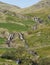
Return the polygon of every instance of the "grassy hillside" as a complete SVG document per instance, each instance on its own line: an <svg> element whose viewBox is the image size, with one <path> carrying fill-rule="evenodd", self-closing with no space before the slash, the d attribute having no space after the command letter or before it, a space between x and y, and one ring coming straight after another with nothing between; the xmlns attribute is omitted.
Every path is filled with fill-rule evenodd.
<svg viewBox="0 0 50 65"><path fill-rule="evenodd" d="M4 3L0 1L0 11L2 11L3 12L7 10L12 12L16 12L16 11L20 10L20 7L12 5L5 3Z"/></svg>
<svg viewBox="0 0 50 65"><path fill-rule="evenodd" d="M19 60L21 60L20 65L50 65L50 6L49 8L50 4L50 0L41 0L40 2L34 5L29 7L29 8L22 9L18 7L4 3L0 2L0 65L8 65L6 64L11 65L19 65L17 62L17 60L21 59ZM8 45L6 43L10 33L11 34L14 33L15 33L15 35L13 39L12 39L10 43L10 47L8 47ZM24 40L21 40L19 37L19 33L23 33L24 35ZM38 18L39 20L37 21L38 20L34 20L34 18ZM32 53L33 50L33 55ZM38 21L40 20L40 22Z"/></svg>
<svg viewBox="0 0 50 65"><path fill-rule="evenodd" d="M25 9L21 10L21 13L26 13L24 14L28 13L35 12L43 9L50 8L50 0L40 0L40 2L38 2L38 3L27 8L23 8Z"/></svg>

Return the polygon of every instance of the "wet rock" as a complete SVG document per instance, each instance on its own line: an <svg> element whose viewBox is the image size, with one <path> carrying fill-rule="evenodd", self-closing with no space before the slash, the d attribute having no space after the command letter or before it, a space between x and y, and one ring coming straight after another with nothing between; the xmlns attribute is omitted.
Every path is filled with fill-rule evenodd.
<svg viewBox="0 0 50 65"><path fill-rule="evenodd" d="M38 27L37 24L35 24L32 29L35 30L37 30Z"/></svg>
<svg viewBox="0 0 50 65"><path fill-rule="evenodd" d="M18 33L19 37L20 40L24 40L24 34L20 33Z"/></svg>
<svg viewBox="0 0 50 65"><path fill-rule="evenodd" d="M23 62L19 59L17 60L16 61L17 64L21 64Z"/></svg>
<svg viewBox="0 0 50 65"><path fill-rule="evenodd" d="M13 33L9 35L8 40L10 40L11 41L14 37L15 34Z"/></svg>
<svg viewBox="0 0 50 65"><path fill-rule="evenodd" d="M33 21L35 21L37 23L42 23L44 21L40 18L35 16L33 19Z"/></svg>
<svg viewBox="0 0 50 65"><path fill-rule="evenodd" d="M8 46L9 48L10 46L10 41L8 40L7 39L6 43Z"/></svg>
<svg viewBox="0 0 50 65"><path fill-rule="evenodd" d="M10 34L9 35L6 43L9 45L7 46L10 47L10 44L14 38L15 33L14 35L14 33Z"/></svg>
<svg viewBox="0 0 50 65"><path fill-rule="evenodd" d="M38 17L38 22L41 23L43 22L43 20L39 18Z"/></svg>
<svg viewBox="0 0 50 65"><path fill-rule="evenodd" d="M28 52L33 55L36 56L38 56L37 52L29 50Z"/></svg>
<svg viewBox="0 0 50 65"><path fill-rule="evenodd" d="M33 19L33 21L37 22L38 20L39 19L35 16L31 19Z"/></svg>
<svg viewBox="0 0 50 65"><path fill-rule="evenodd" d="M26 49L30 48L29 47L27 41L25 39L24 43L26 44L24 44Z"/></svg>
<svg viewBox="0 0 50 65"><path fill-rule="evenodd" d="M18 33L19 37L20 40L24 43L24 47L27 49L28 48L28 44L25 38L24 39L24 34L20 33Z"/></svg>

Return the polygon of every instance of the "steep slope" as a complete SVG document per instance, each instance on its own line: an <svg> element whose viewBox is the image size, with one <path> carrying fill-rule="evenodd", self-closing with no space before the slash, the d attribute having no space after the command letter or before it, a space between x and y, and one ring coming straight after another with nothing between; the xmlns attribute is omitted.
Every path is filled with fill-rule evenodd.
<svg viewBox="0 0 50 65"><path fill-rule="evenodd" d="M8 10L9 11L14 12L18 12L20 8L21 7L19 7L12 5L6 3L0 2L0 12L3 12Z"/></svg>
<svg viewBox="0 0 50 65"><path fill-rule="evenodd" d="M39 0L41 1L36 4L29 7L22 10L20 11L23 13L30 13L38 11L43 9L50 8L50 0Z"/></svg>
<svg viewBox="0 0 50 65"><path fill-rule="evenodd" d="M22 62L21 63L20 65L50 65L50 6L49 8L50 4L50 1L48 0L43 0L41 1L37 4L23 10L23 9L21 10L20 8L7 4L1 2L0 7L0 64L3 65L7 64L10 65L18 65L17 61L18 59ZM9 40L10 42L9 41L10 47L8 47L8 44L6 44ZM21 39L20 35L21 36L22 33L22 39ZM15 36L12 36L13 35L11 34L15 34ZM35 19L35 18L39 20L38 21L36 20ZM11 36L14 38L10 38ZM41 63L39 64L35 64L37 63ZM40 23L39 21L40 19ZM35 61L36 63L34 63Z"/></svg>
<svg viewBox="0 0 50 65"><path fill-rule="evenodd" d="M19 12L21 8L16 6L12 5L6 3L0 2L0 28L4 28L9 29L10 31L10 27L12 23L12 30L15 29L13 30L19 30L21 27L21 31L22 29L25 30L23 29L28 30L25 28L27 28L23 22L21 21L25 21L26 18L25 15L20 14L22 13L18 14L18 12ZM13 26L14 26L14 27L13 28ZM8 27L9 28L7 28L7 27ZM17 28L18 29L16 29L16 28Z"/></svg>
<svg viewBox="0 0 50 65"><path fill-rule="evenodd" d="M16 14L18 12L18 10L20 10L20 8L16 6L13 5L10 5L11 4L3 3L3 2L0 2L0 21L5 21L7 17L14 19L12 18L13 16L16 16ZM12 16L12 17L11 16Z"/></svg>

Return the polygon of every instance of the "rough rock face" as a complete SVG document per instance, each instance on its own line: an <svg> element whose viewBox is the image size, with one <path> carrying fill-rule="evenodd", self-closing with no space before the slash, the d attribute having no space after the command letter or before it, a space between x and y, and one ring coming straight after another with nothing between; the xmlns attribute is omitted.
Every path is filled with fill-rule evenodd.
<svg viewBox="0 0 50 65"><path fill-rule="evenodd" d="M24 37L22 33L18 33L19 35L19 39L24 40Z"/></svg>
<svg viewBox="0 0 50 65"><path fill-rule="evenodd" d="M37 22L38 23L42 23L44 21L40 18L35 16L33 19L33 21Z"/></svg>
<svg viewBox="0 0 50 65"><path fill-rule="evenodd" d="M14 35L16 34L13 33L9 34L6 44L7 42L8 46L9 48L10 46L10 44L14 38Z"/></svg>
<svg viewBox="0 0 50 65"><path fill-rule="evenodd" d="M38 27L36 23L32 28L33 30L37 30Z"/></svg>

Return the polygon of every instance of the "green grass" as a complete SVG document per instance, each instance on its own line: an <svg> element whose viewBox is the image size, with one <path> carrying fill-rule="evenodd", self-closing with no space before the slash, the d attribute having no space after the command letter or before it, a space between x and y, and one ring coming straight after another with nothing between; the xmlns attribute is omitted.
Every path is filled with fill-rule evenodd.
<svg viewBox="0 0 50 65"><path fill-rule="evenodd" d="M4 38L0 38L0 44L2 44L6 41L5 40Z"/></svg>
<svg viewBox="0 0 50 65"><path fill-rule="evenodd" d="M35 51L37 51L39 56L41 57L39 58L47 58L47 56L50 56L50 47L46 47L44 48L40 48Z"/></svg>
<svg viewBox="0 0 50 65"><path fill-rule="evenodd" d="M16 55L15 56L18 60L18 58L23 59L22 61L22 65L25 64L23 65L28 64L26 65L30 64L31 60L30 59L31 57L33 60L34 56L33 56L27 52L24 48L12 49L14 48L9 49L11 48L3 48L5 49L1 48L0 51L1 56L2 55L5 54L9 55L10 56L11 55L12 56ZM40 62L41 62L43 58L47 58L48 55L49 57L50 53L50 47L46 47L44 48L36 49L35 51L37 52L40 57L39 60L40 58ZM16 63L17 62L13 61L8 62L10 61L6 61L11 59L0 58L0 62L3 63L9 63L7 64L12 65L10 64L14 65L12 64L16 65ZM49 59L48 60L48 61L45 59L43 60L46 60L48 63ZM9 54L7 54L7 53L8 53ZM14 54L14 53L15 53L16 54ZM26 60L27 59L29 60Z"/></svg>
<svg viewBox="0 0 50 65"><path fill-rule="evenodd" d="M40 57L39 59L42 60L39 62L43 63L40 65L49 65L46 63L50 62L50 60L49 62L50 58L46 58L49 56L50 56L50 47L48 46L49 47L45 47L43 46L47 45L45 46L50 45L50 20L48 19L48 15L50 15L50 8L47 8L46 10L46 8L36 11L32 13L33 9L32 7L30 11L28 10L26 10L26 13L25 10L24 10L23 14L29 18L26 20L23 18L18 17L21 15L18 16L18 14L14 16L11 16L14 14L10 12L8 14L2 13L0 13L1 14L0 18L0 22L3 22L1 23L0 24L0 28L8 29L10 32L17 31L17 32L26 31L32 33L27 35L27 33L25 37L25 38L28 43L28 44L30 48L28 49L31 49L37 52ZM27 52L28 51L24 48L20 48L16 49L12 48L0 48L0 55L4 55L4 54L8 56L9 57L10 56L14 58L15 60L16 58L25 59L23 60L22 60L24 64L21 65L32 65L28 63L30 63L30 58L32 59L35 57L33 56ZM35 17L33 16L36 16L42 19L43 21L42 25L41 27L39 23L38 26L37 30L33 31L35 30L32 30L31 26L32 28L35 23L36 25L35 21L34 21L31 19ZM7 61L10 60L10 59L3 58L5 59L1 58L0 59L0 63L3 63L0 65L5 65L5 63L9 65L17 65L16 62L11 59L12 61ZM20 38L19 40L18 38L14 40L15 45L17 42L17 46L19 43L20 46L19 47L23 45L21 44L25 45L24 44L21 40L20 42ZM2 43L4 46L3 42L4 44L5 40L4 38L0 38L0 47ZM27 57L29 60L25 60ZM20 25L20 23L22 24L24 25ZM39 47L42 46L42 48ZM40 31L40 36L39 34ZM28 11L28 14L27 12ZM3 23L4 22L6 23Z"/></svg>
<svg viewBox="0 0 50 65"><path fill-rule="evenodd" d="M49 58L41 59L39 65L50 65L50 56Z"/></svg>
<svg viewBox="0 0 50 65"><path fill-rule="evenodd" d="M12 22L18 22L22 20L17 16L11 16L14 14L10 15L7 14L6 16L6 20L7 22L12 21L10 22L14 21Z"/></svg>
<svg viewBox="0 0 50 65"><path fill-rule="evenodd" d="M34 19L34 16L41 18L43 21L43 23L50 24L50 19L49 21L48 16L50 13L50 9L49 7L46 11L46 9L42 9L38 11L36 11L32 13L33 12L25 14L27 16L33 17Z"/></svg>
<svg viewBox="0 0 50 65"><path fill-rule="evenodd" d="M30 19L26 20L23 20L22 23L26 25L30 25L29 26L34 24L35 22Z"/></svg>
<svg viewBox="0 0 50 65"><path fill-rule="evenodd" d="M0 58L0 65L6 65L4 64L13 65L17 65L15 61L8 61L10 60Z"/></svg>
<svg viewBox="0 0 50 65"><path fill-rule="evenodd" d="M17 59L21 59L22 61L22 65L27 65L25 64L29 65L31 62L30 57L33 58L33 56L26 51L25 48L20 48L16 49L10 48L12 49L8 48L3 48L5 49L1 48L0 50L0 54L5 56L6 58L1 58L1 60L0 58L1 62L5 63L8 63L8 61L6 62L6 60L12 60L14 59L13 64L11 63L13 62L9 62L10 65L12 64L12 65L14 64L15 65L15 62L14 61ZM11 57L11 59L6 59L8 58L6 57Z"/></svg>
<svg viewBox="0 0 50 65"><path fill-rule="evenodd" d="M15 16L7 15L6 20L6 22L10 22L11 21L12 22L24 24L24 25L29 26L33 25L35 22L33 21L31 21L33 20L28 18L27 20L20 18L16 16L15 18Z"/></svg>
<svg viewBox="0 0 50 65"><path fill-rule="evenodd" d="M28 30L28 28L24 26L12 23L0 23L0 28L5 28L9 30L10 31L24 31Z"/></svg>
<svg viewBox="0 0 50 65"><path fill-rule="evenodd" d="M50 27L48 28L39 29L37 30L32 32L32 34L29 34L31 35L26 37L28 43L30 47L37 47L41 46L50 45ZM40 33L39 34L39 32L40 32Z"/></svg>
<svg viewBox="0 0 50 65"><path fill-rule="evenodd" d="M0 55L1 55L7 51L11 50L9 51L14 50L16 49L12 48L0 48Z"/></svg>

